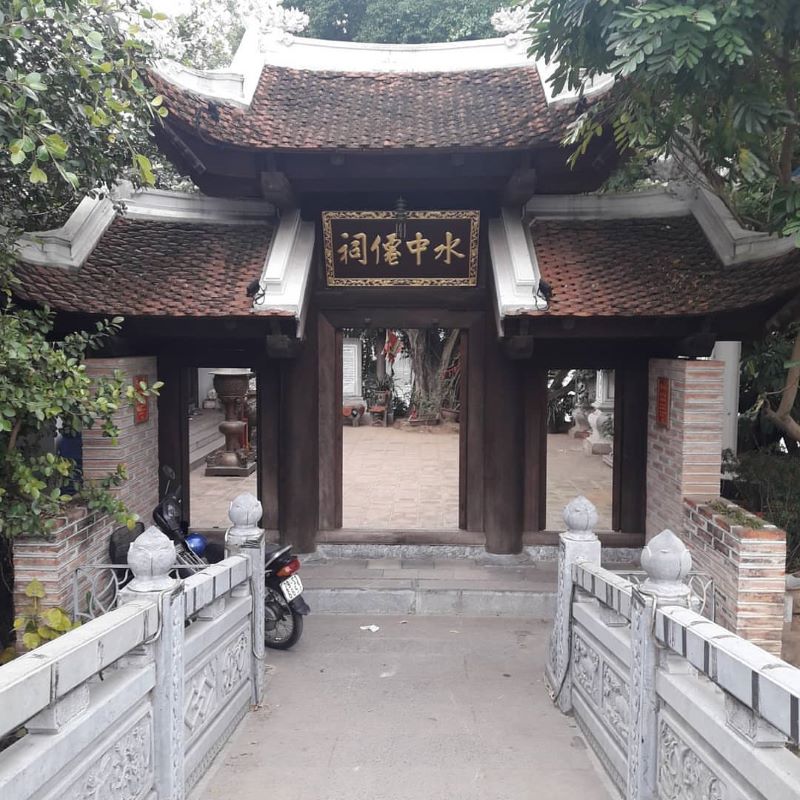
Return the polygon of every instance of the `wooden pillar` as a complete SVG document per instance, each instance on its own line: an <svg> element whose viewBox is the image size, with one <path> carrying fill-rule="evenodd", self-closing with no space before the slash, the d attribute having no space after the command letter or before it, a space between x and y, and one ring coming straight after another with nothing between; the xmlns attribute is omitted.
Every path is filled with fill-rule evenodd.
<svg viewBox="0 0 800 800"><path fill-rule="evenodd" d="M482 532L484 527L484 386L486 323L482 320L471 325L469 329L462 332L462 369L461 392L459 478L460 505L459 510L459 526L469 531Z"/></svg>
<svg viewBox="0 0 800 800"><path fill-rule="evenodd" d="M184 519L191 520L190 497L189 428L188 410L190 401L190 368L186 367L180 357L173 355L158 355L158 380L164 383L158 399L159 494L162 497L168 483L161 470L166 464L176 472L176 479L169 484L174 489L178 484L181 489L179 499Z"/></svg>
<svg viewBox="0 0 800 800"><path fill-rule="evenodd" d="M319 473L318 452L319 417L317 311L310 309L306 326L306 337L296 357L281 361L282 378L280 412L279 524L282 542L292 543L296 551L302 553L313 552L316 548L316 537L319 525Z"/></svg>
<svg viewBox="0 0 800 800"><path fill-rule="evenodd" d="M318 322L319 435L319 529L330 530L341 528L342 524L342 369L342 336L324 316L320 314Z"/></svg>
<svg viewBox="0 0 800 800"><path fill-rule="evenodd" d="M257 388L257 472L258 495L264 511L260 525L268 531L277 531L279 527L280 414L281 376L278 362L263 355L256 364Z"/></svg>
<svg viewBox="0 0 800 800"><path fill-rule="evenodd" d="M646 361L619 368L615 372L614 434L612 526L614 530L630 533L644 533L646 522L646 489L648 410L648 366Z"/></svg>
<svg viewBox="0 0 800 800"><path fill-rule="evenodd" d="M547 370L533 365L529 362L523 362L525 371L524 378L524 477L523 500L523 530L528 531L538 531L546 529L547 459Z"/></svg>
<svg viewBox="0 0 800 800"><path fill-rule="evenodd" d="M492 327L487 325L484 377L484 526L487 552L501 554L521 553L523 524L524 430L523 412L524 398L520 362L508 359Z"/></svg>

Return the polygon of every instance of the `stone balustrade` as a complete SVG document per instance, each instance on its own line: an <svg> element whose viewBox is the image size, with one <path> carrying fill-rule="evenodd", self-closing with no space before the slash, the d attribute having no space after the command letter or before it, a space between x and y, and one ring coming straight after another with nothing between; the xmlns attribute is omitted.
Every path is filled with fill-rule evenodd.
<svg viewBox="0 0 800 800"><path fill-rule="evenodd" d="M570 502L564 514L568 530L561 535L558 601L545 679L561 710L573 712L582 731L625 800L669 800L693 796L716 800L779 800L800 796L800 759L786 747L799 743L800 671L756 645L700 616L689 608L689 589L686 581L692 558L684 543L668 529L652 539L642 552L642 566L648 578L638 586L600 566L600 545L592 531L592 507L583 497Z"/></svg>
<svg viewBox="0 0 800 800"><path fill-rule="evenodd" d="M134 578L120 593L118 608L0 667L0 738L20 729L21 738L0 752L0 796L5 800L52 800L102 797L109 800L181 800L198 780L248 709L263 698L264 594L264 535L256 524L262 515L259 502L248 494L233 502L226 559L184 579L174 578L175 546L156 528L149 528L133 543L128 559Z"/></svg>

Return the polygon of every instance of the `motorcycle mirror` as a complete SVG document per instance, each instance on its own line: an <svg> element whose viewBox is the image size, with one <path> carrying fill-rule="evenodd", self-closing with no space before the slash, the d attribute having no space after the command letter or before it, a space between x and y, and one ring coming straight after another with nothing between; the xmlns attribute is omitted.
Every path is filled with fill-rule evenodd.
<svg viewBox="0 0 800 800"><path fill-rule="evenodd" d="M161 471L164 476L171 481L176 478L176 474L174 469L167 465L163 465Z"/></svg>

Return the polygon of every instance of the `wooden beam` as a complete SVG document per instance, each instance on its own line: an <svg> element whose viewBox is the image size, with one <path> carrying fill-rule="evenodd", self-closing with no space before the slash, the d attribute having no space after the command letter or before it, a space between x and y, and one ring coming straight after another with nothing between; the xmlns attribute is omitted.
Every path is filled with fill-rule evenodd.
<svg viewBox="0 0 800 800"><path fill-rule="evenodd" d="M528 531L537 531L546 529L547 461L547 370L537 366L526 366L524 374L524 455L523 530Z"/></svg>
<svg viewBox="0 0 800 800"><path fill-rule="evenodd" d="M486 322L482 317L462 333L466 343L466 357L463 363L467 371L462 376L462 403L460 423L463 434L463 448L460 463L460 473L463 477L465 512L464 528L472 532L483 532L484 526L484 424Z"/></svg>
<svg viewBox="0 0 800 800"><path fill-rule="evenodd" d="M271 532L279 530L279 505L280 443L279 427L280 419L280 370L277 363L262 356L257 362L256 368L257 386L257 470L258 494L263 510L261 526Z"/></svg>
<svg viewBox="0 0 800 800"><path fill-rule="evenodd" d="M433 308L379 307L361 309L353 308L326 308L325 313L329 321L338 328L428 328L432 326L450 329L457 328L467 328L483 315L483 311L455 311L442 307Z"/></svg>
<svg viewBox="0 0 800 800"><path fill-rule="evenodd" d="M295 207L297 203L295 195L290 182L284 173L276 171L265 171L261 173L261 191L264 199L273 203L279 208L283 209Z"/></svg>
<svg viewBox="0 0 800 800"><path fill-rule="evenodd" d="M639 533L645 530L647 495L646 483L648 412L648 362L641 361L615 370L614 437L612 523L613 529L627 533Z"/></svg>
<svg viewBox="0 0 800 800"><path fill-rule="evenodd" d="M341 337L324 315L320 314L318 320L318 359L319 433L318 463L319 477L319 529L332 530L341 526L342 510L342 418L341 341Z"/></svg>
<svg viewBox="0 0 800 800"><path fill-rule="evenodd" d="M318 459L319 437L318 353L317 342L317 311L312 309L309 313L306 329L307 338L297 358L293 360L281 360L280 447L281 464L279 484L279 525L282 542L293 544L297 552L304 553L313 552L316 548L316 535L319 525L319 466Z"/></svg>
<svg viewBox="0 0 800 800"><path fill-rule="evenodd" d="M484 379L484 522L487 551L491 553L512 554L521 552L523 523L524 438L524 424L523 415L524 399L520 363L507 359L502 344L496 338L492 326L487 324Z"/></svg>

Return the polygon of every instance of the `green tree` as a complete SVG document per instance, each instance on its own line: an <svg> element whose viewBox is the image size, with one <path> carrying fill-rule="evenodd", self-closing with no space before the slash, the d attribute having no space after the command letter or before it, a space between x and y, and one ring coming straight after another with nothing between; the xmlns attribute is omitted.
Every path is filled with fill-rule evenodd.
<svg viewBox="0 0 800 800"><path fill-rule="evenodd" d="M149 145L150 125L166 113L143 79L151 49L137 35L155 16L137 3L121 0L7 0L0 5L0 349L0 538L45 533L70 497L63 490L73 478L73 463L51 451L57 424L68 434L99 423L105 435L116 436L112 415L123 404L158 390L156 386L125 386L121 376L92 383L85 372L84 358L118 332L121 319L99 322L93 332L77 332L59 339L54 335L53 316L48 310L21 309L12 302L18 237L23 229L38 229L61 220L85 193L98 192L124 176L141 185L155 182L152 166L144 151ZM76 500L129 521L129 516L110 490L125 477L122 467L104 480L78 483Z"/></svg>
<svg viewBox="0 0 800 800"><path fill-rule="evenodd" d="M306 35L319 38L365 42L396 43L425 43L486 38L495 35L490 23L490 17L497 9L497 0L464 0L458 4L444 3L439 0L301 0L295 5L309 15L310 21Z"/></svg>
<svg viewBox="0 0 800 800"><path fill-rule="evenodd" d="M800 187L792 178L800 153L797 98L800 85L800 4L792 0L654 0L642 3L637 0L532 0L530 11L531 54L557 63L552 80L556 91L566 87L580 90L588 79L611 74L616 83L609 93L587 104L574 126L568 143L572 145L571 161L580 158L594 138L612 132L618 148L623 155L659 159L669 157L688 179L699 182L722 198L745 226L800 235ZM800 377L800 334L784 367L784 388L776 395L764 393L757 399L761 413L785 435L800 442L800 424L793 415Z"/></svg>

